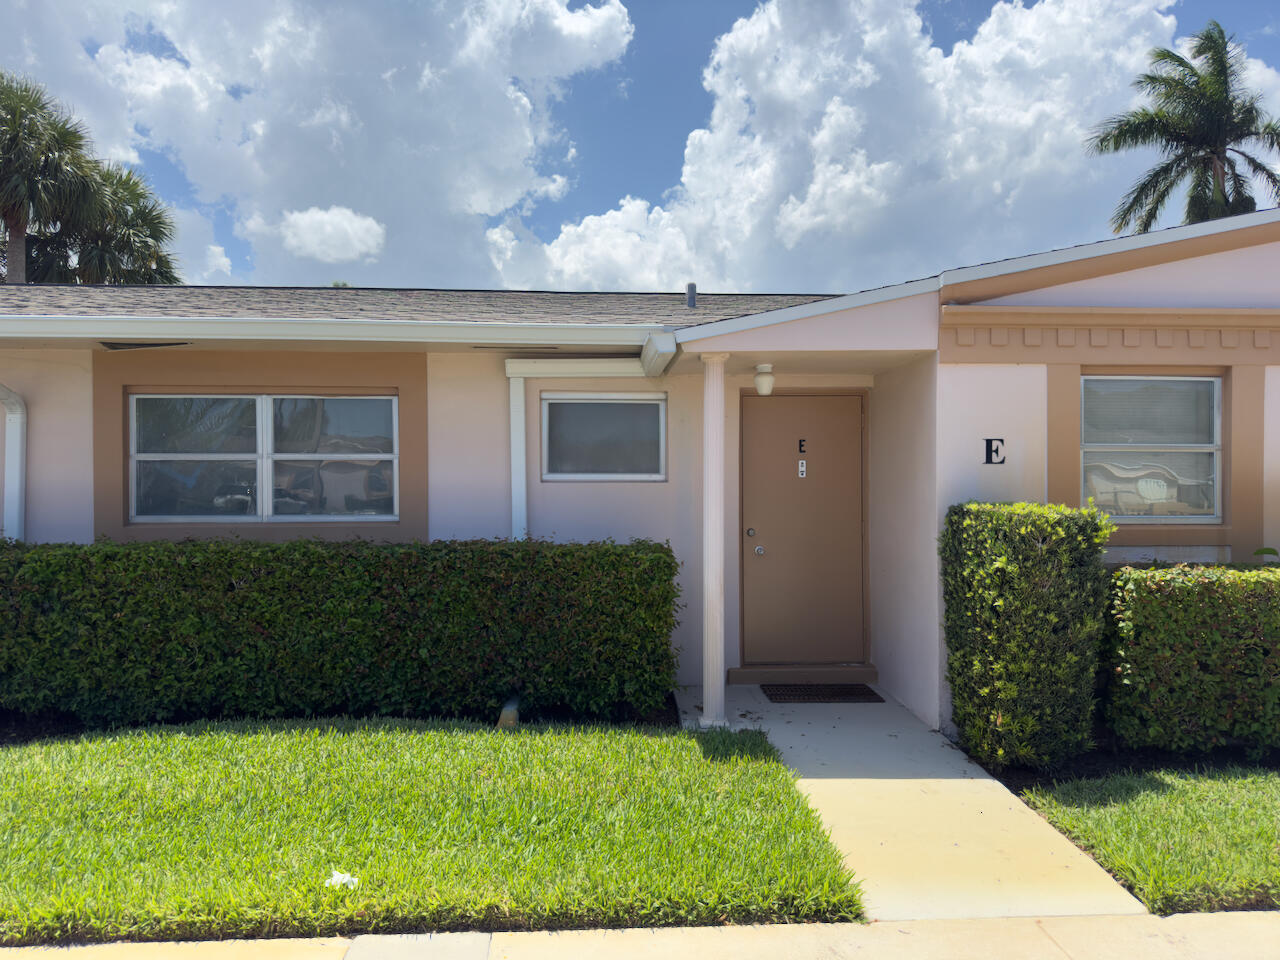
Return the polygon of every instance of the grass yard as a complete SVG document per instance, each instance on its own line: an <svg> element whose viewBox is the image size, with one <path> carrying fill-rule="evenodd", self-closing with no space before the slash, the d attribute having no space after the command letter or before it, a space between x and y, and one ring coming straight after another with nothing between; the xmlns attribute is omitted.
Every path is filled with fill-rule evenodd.
<svg viewBox="0 0 1280 960"><path fill-rule="evenodd" d="M1274 909L1280 906L1280 772L1263 768L1236 766L1205 770L1155 770L1072 780L1050 787L1034 787L1024 792L1024 800L1093 856L1156 913L1241 909Z"/></svg>
<svg viewBox="0 0 1280 960"><path fill-rule="evenodd" d="M516 929L856 919L862 915L858 890L823 828L762 734L536 727L506 733L479 726L398 721L327 721L282 723L230 723L150 728L0 747L0 945L83 941L249 937L459 929ZM334 869L359 878L355 889L324 886Z"/></svg>

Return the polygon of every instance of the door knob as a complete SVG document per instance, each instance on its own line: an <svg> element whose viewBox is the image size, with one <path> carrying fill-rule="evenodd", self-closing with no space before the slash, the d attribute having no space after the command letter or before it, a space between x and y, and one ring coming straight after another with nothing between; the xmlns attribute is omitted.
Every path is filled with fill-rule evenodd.
<svg viewBox="0 0 1280 960"><path fill-rule="evenodd" d="M754 549L754 553L758 556L763 556L765 552L764 547L757 545Z"/></svg>

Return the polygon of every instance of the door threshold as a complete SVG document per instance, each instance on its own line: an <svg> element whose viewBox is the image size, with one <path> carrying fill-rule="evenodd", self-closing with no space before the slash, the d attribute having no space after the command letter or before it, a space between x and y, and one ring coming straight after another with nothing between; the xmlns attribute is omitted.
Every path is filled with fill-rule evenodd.
<svg viewBox="0 0 1280 960"><path fill-rule="evenodd" d="M729 669L727 679L728 684L789 683L875 683L878 679L878 671L872 664L791 664L748 666Z"/></svg>

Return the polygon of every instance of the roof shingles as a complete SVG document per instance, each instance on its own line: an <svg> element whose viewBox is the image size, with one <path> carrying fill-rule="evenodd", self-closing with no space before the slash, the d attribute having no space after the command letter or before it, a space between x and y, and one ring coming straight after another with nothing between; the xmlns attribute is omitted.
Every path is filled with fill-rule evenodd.
<svg viewBox="0 0 1280 960"><path fill-rule="evenodd" d="M680 328L825 300L831 295L697 294L697 308L687 308L685 294L647 293L605 293L369 288L184 286L99 286L43 285L11 286L0 284L0 317L220 317L246 319L349 319L463 322L610 324L641 324Z"/></svg>

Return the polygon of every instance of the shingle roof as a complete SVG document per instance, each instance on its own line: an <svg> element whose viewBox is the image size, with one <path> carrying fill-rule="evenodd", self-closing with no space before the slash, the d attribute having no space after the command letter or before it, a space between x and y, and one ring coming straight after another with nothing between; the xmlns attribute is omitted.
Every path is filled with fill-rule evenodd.
<svg viewBox="0 0 1280 960"><path fill-rule="evenodd" d="M685 294L645 293L599 293L366 288L186 286L100 286L44 285L10 286L0 284L0 316L220 317L266 319L348 319L526 323L641 324L685 327L829 299L831 295L697 294L697 308L687 308Z"/></svg>

